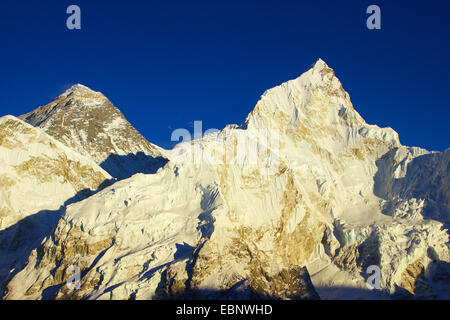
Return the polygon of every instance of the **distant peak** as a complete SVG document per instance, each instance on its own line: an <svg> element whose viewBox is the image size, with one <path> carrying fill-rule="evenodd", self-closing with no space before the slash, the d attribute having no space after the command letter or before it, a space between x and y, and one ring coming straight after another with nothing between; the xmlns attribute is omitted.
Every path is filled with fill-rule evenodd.
<svg viewBox="0 0 450 320"><path fill-rule="evenodd" d="M68 88L64 93L59 96L62 97L68 97L73 95L78 96L92 96L90 97L104 96L99 92L97 92L91 89L90 88L79 83L78 83Z"/></svg>
<svg viewBox="0 0 450 320"><path fill-rule="evenodd" d="M321 64L325 64L326 65L325 61L323 60L324 59L318 58L314 64L314 65Z"/></svg>
<svg viewBox="0 0 450 320"><path fill-rule="evenodd" d="M314 70L321 71L325 69L331 69L326 63L325 61L320 58L314 63L313 68Z"/></svg>
<svg viewBox="0 0 450 320"><path fill-rule="evenodd" d="M83 85L79 83L78 83L74 85L69 88L69 90L74 90L72 91L81 90L89 90L93 91L91 89L86 86Z"/></svg>
<svg viewBox="0 0 450 320"><path fill-rule="evenodd" d="M64 92L66 93L81 92L95 92L95 91L86 86L83 85L79 83L78 83L74 85L73 85L68 89Z"/></svg>

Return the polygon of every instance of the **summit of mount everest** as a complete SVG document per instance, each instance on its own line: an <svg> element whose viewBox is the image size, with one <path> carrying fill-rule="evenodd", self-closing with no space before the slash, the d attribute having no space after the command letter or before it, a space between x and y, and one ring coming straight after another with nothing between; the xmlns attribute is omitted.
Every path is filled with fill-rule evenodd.
<svg viewBox="0 0 450 320"><path fill-rule="evenodd" d="M149 142L127 121L123 115L102 93L94 91L80 84L76 84L48 104L19 117L26 122L42 130L51 136L77 152L92 159L115 178L120 179L127 178L138 172L145 173L154 173L159 166L163 165L167 160L164 155L164 150Z"/></svg>
<svg viewBox="0 0 450 320"><path fill-rule="evenodd" d="M183 142L168 151L146 141L103 94L81 85L75 85L48 104L18 118L11 116L0 117L0 257L0 298L5 299L284 299L449 299L450 279L448 224L450 219L449 169L450 151L432 152L416 147L402 146L395 130L367 124L355 109L335 73L323 60L319 60L299 77L266 91L241 126L230 126L196 140ZM72 289L67 282L73 265L81 270L80 286ZM367 288L373 266L380 270L380 288Z"/></svg>

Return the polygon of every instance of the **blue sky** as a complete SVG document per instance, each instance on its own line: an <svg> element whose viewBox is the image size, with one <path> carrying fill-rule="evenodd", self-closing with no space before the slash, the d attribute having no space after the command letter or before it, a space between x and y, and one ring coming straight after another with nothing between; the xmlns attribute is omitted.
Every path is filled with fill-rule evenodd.
<svg viewBox="0 0 450 320"><path fill-rule="evenodd" d="M368 123L392 127L398 132L402 143L441 151L449 147L450 62L449 57L450 5L448 1L374 1L323 1L185 1L166 0L162 1L86 1L78 0L38 1L2 0L0 4L0 114L20 115L48 102L73 84L81 83L105 94L125 115L130 122L150 141L165 147L171 146L170 135L174 128L191 128L194 120L203 120L203 128L220 128L230 123L241 123L265 90L299 76L320 56L333 68L351 97L354 106ZM381 30L367 30L366 25L366 7L375 3L381 7ZM81 7L81 30L67 30L66 25L66 9L71 3Z"/></svg>

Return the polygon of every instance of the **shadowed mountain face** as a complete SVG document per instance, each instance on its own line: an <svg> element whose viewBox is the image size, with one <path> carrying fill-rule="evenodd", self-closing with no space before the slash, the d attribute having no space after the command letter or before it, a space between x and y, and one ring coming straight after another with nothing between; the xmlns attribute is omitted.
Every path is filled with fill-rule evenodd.
<svg viewBox="0 0 450 320"><path fill-rule="evenodd" d="M51 236L67 206L73 203L79 202L100 191L111 183L106 179L101 185L99 185L97 190L86 189L78 191L75 195L64 201L58 209L54 210L43 210L29 215L20 220L16 223L6 228L0 228L0 255L2 258L0 262L0 300L5 292L5 287L9 280L26 265L30 255L35 255L42 241Z"/></svg>
<svg viewBox="0 0 450 320"><path fill-rule="evenodd" d="M128 178L138 173L148 174L152 174L156 173L158 169L164 166L168 161L167 159L161 156L154 157L147 155L143 152L140 151L135 154L122 155L112 154L104 161L100 165L103 169L109 173L113 177L119 180Z"/></svg>
<svg viewBox="0 0 450 320"><path fill-rule="evenodd" d="M403 214L403 218L415 219L414 215L418 216L422 215L427 218L443 222L448 226L450 222L450 183L449 179L450 165L450 148L443 152L434 152L430 153L423 149L415 148L402 147L400 148L391 150L376 162L379 169L375 177L374 193L382 199L387 200L383 212L388 215L395 216ZM414 211L411 205L411 199L417 202L418 198L422 202L423 212ZM408 211L398 209L402 207L410 207Z"/></svg>
<svg viewBox="0 0 450 320"><path fill-rule="evenodd" d="M51 136L83 155L90 157L105 169L114 177L120 179L130 176L130 173L136 173L136 162L133 155L139 160L138 168L155 167L155 159L164 159L164 150L150 143L128 122L120 111L102 94L79 84L72 87L48 104L19 117L34 126L41 128ZM148 158L142 158L143 153ZM142 163L148 160L148 164Z"/></svg>

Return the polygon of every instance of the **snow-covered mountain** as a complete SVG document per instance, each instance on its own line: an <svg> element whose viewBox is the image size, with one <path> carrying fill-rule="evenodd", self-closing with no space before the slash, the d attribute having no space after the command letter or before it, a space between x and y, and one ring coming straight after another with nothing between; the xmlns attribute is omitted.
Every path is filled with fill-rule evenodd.
<svg viewBox="0 0 450 320"><path fill-rule="evenodd" d="M5 116L0 119L0 257L0 286L13 267L17 268L20 260L27 252L29 245L40 245L33 242L41 238L42 232L47 232L58 220L67 204L81 200L110 182L111 176L96 164L92 159L84 157L46 134L42 131L12 116Z"/></svg>
<svg viewBox="0 0 450 320"><path fill-rule="evenodd" d="M42 210L56 210L69 198L98 188L112 177L90 158L81 155L57 141L42 131L13 116L5 116L0 119L0 154L1 200L0 229L5 229L24 217Z"/></svg>
<svg viewBox="0 0 450 320"><path fill-rule="evenodd" d="M163 155L170 160L154 174L137 174L112 185L82 201L69 205L59 220L55 230L47 233L39 246L32 250L24 267L8 278L4 299L52 299L56 298L91 299L146 299L194 297L209 298L275 298L290 299L313 298L390 298L394 297L449 298L450 281L448 224L449 212L449 149L441 153L402 146L395 130L367 124L357 112L332 69L319 59L312 67L298 78L266 91L241 126L228 126L218 133L211 133L201 139L182 143ZM381 290L367 290L368 267L376 265L381 269ZM65 281L72 275L67 270L74 265L82 270L80 288L72 290Z"/></svg>
<svg viewBox="0 0 450 320"><path fill-rule="evenodd" d="M126 178L138 172L153 173L167 161L164 157L164 150L148 141L127 121L123 115L102 93L94 91L78 83L70 88L50 103L35 110L19 117L29 123L42 129L51 136L82 154L91 158L114 177L120 179Z"/></svg>

